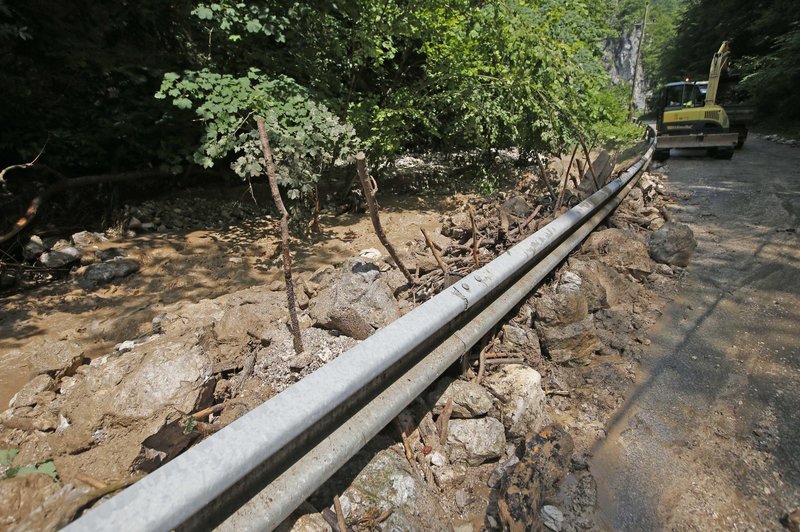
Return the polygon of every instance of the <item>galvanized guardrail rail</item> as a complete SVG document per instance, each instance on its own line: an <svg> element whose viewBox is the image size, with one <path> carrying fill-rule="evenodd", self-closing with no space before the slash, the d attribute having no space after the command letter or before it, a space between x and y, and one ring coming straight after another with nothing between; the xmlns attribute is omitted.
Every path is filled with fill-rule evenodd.
<svg viewBox="0 0 800 532"><path fill-rule="evenodd" d="M274 528L344 464L522 300L624 199L650 161L656 144L651 138L647 151L639 161L587 199L495 259L346 352L69 525L65 531L125 530L130 531L189 529L262 530Z"/></svg>

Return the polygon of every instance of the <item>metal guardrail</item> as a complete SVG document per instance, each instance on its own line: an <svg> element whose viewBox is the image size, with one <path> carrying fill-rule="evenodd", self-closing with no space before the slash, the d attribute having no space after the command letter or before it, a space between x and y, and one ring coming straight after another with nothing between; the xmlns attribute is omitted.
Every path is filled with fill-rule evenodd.
<svg viewBox="0 0 800 532"><path fill-rule="evenodd" d="M237 420L66 527L68 531L208 529L272 530L461 356L469 350L524 298L622 201L652 157L655 146L652 138L643 158L590 197L487 264Z"/></svg>

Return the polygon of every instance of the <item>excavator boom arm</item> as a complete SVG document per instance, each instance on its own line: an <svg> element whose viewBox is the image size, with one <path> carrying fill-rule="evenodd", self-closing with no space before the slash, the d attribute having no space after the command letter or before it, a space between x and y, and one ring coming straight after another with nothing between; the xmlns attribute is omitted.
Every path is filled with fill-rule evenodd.
<svg viewBox="0 0 800 532"><path fill-rule="evenodd" d="M716 104L716 98L721 75L727 67L729 61L730 55L729 45L728 41L724 41L712 59L708 81L708 86L706 96L706 106L711 106Z"/></svg>

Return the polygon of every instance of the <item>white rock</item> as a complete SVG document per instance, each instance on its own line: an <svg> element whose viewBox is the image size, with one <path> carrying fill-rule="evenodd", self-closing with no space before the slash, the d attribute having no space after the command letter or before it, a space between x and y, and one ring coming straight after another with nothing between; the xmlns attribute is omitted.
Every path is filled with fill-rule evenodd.
<svg viewBox="0 0 800 532"><path fill-rule="evenodd" d="M541 375L535 370L527 366L516 364L504 365L496 372L488 376L485 381L486 385L502 396L508 398L508 402L500 405L504 415L504 420L509 433L514 436L523 436L529 432L537 430L543 425L545 396L541 386Z"/></svg>
<svg viewBox="0 0 800 532"><path fill-rule="evenodd" d="M541 514L544 526L555 532L561 532L564 517L563 513L557 508L551 505L544 505L541 510Z"/></svg>
<svg viewBox="0 0 800 532"><path fill-rule="evenodd" d="M453 462L459 462L474 466L480 465L486 461L501 457L504 451L506 442L505 437L505 431L502 423L496 419L489 417L474 419L455 419L450 421L447 442L450 452L450 457Z"/></svg>
<svg viewBox="0 0 800 532"><path fill-rule="evenodd" d="M373 260L379 259L382 255L380 251L374 248L368 248L363 250L359 254L359 256L366 259Z"/></svg>

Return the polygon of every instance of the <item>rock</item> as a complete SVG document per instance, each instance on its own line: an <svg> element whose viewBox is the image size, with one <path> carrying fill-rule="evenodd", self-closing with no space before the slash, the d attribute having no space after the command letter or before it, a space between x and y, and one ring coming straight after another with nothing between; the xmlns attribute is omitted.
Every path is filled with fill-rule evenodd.
<svg viewBox="0 0 800 532"><path fill-rule="evenodd" d="M532 363L541 359L541 348L538 336L535 331L528 327L526 327L509 324L503 327L503 344L507 346L509 353L517 353L522 354L525 360Z"/></svg>
<svg viewBox="0 0 800 532"><path fill-rule="evenodd" d="M400 316L399 306L386 282L382 280L379 268L375 265L358 258L350 258L341 268L337 269L329 285L320 291L310 308L310 315L317 325L329 329L335 329L357 340L363 340L379 328L389 323Z"/></svg>
<svg viewBox="0 0 800 532"><path fill-rule="evenodd" d="M37 235L33 235L23 248L23 258L26 260L31 261L39 257L46 249L44 244L41 238Z"/></svg>
<svg viewBox="0 0 800 532"><path fill-rule="evenodd" d="M697 245L692 232L688 225L675 222L667 222L658 230L651 234L648 244L650 255L656 262L684 267L688 265L690 259Z"/></svg>
<svg viewBox="0 0 800 532"><path fill-rule="evenodd" d="M379 513L391 511L389 517L381 523L381 530L448 530L449 526L441 517L446 514L438 501L438 492L411 470L407 461L399 454L389 449L378 452L361 471L341 497L343 509L348 508L348 516L361 516L377 509Z"/></svg>
<svg viewBox="0 0 800 532"><path fill-rule="evenodd" d="M123 355L99 357L76 373L75 382L62 396L60 412L69 424L61 433L49 435L48 442L56 454L62 454L61 465L66 468L65 475L73 468L82 468L85 473L98 479L121 478L135 470L150 471L182 452L197 436L196 431L186 434L182 423L183 413L193 412L210 404L215 386L210 358L199 344L194 333L180 338L158 337ZM119 426L125 430L112 430Z"/></svg>
<svg viewBox="0 0 800 532"><path fill-rule="evenodd" d="M433 468L433 472L437 485L442 486L458 486L462 484L466 478L467 468L462 464L452 464Z"/></svg>
<svg viewBox="0 0 800 532"><path fill-rule="evenodd" d="M462 489L457 489L454 495L454 500L457 506L462 509L468 505L470 501L469 493Z"/></svg>
<svg viewBox="0 0 800 532"><path fill-rule="evenodd" d="M83 272L77 279L77 284L86 290L90 290L118 278L124 277L139 270L139 262L133 259L127 258L116 257L111 260L87 266Z"/></svg>
<svg viewBox="0 0 800 532"><path fill-rule="evenodd" d="M76 248L71 246L67 246L59 249L54 249L42 254L39 259L43 266L50 268L60 268L80 260L81 256L81 252Z"/></svg>
<svg viewBox="0 0 800 532"><path fill-rule="evenodd" d="M559 426L551 425L537 433L533 432L527 436L521 454L520 462L502 479L498 497L498 511L504 530L541 530L542 516L539 511L543 501L556 494L560 480L566 475L566 470L575 445L570 435Z"/></svg>
<svg viewBox="0 0 800 532"><path fill-rule="evenodd" d="M628 272L640 277L644 276L652 271L647 245L638 239L635 234L618 229L612 228L593 233L588 238L582 248L584 252L620 272Z"/></svg>
<svg viewBox="0 0 800 532"><path fill-rule="evenodd" d="M123 249L116 247L112 247L105 249L96 251L95 254L96 258L101 261L107 261L112 259L116 257L124 257L127 255Z"/></svg>
<svg viewBox="0 0 800 532"><path fill-rule="evenodd" d="M587 301L588 311L594 313L601 309L608 308L615 305L630 291L629 284L621 274L614 269L599 261L584 261L576 259L570 259L569 268L581 276L581 291Z"/></svg>
<svg viewBox="0 0 800 532"><path fill-rule="evenodd" d="M674 274L673 270L668 264L657 263L654 268L654 273L664 276L670 276Z"/></svg>
<svg viewBox="0 0 800 532"><path fill-rule="evenodd" d="M359 254L360 257L369 260L373 261L379 259L382 255L380 251L374 248L369 248L362 250Z"/></svg>
<svg viewBox="0 0 800 532"><path fill-rule="evenodd" d="M434 404L433 412L436 416L441 413L448 400L452 398L452 418L472 418L486 414L492 408L492 398L486 390L481 385L471 382L442 378L436 385L432 392L428 396L429 403Z"/></svg>
<svg viewBox="0 0 800 532"><path fill-rule="evenodd" d="M537 323L540 323L551 326L557 326L571 324L585 319L588 315L588 303L586 298L581 292L553 293L544 290L539 297L534 299L534 307L536 314Z"/></svg>
<svg viewBox="0 0 800 532"><path fill-rule="evenodd" d="M131 217L129 221L127 226L129 229L133 229L133 230L142 228L142 223L139 219L135 217Z"/></svg>
<svg viewBox="0 0 800 532"><path fill-rule="evenodd" d="M544 410L545 396L541 386L541 375L534 369L524 365L511 364L501 366L497 371L486 377L485 384L498 394L508 399L508 402L502 404L503 420L509 435L513 437L521 437L530 432L539 430L543 422L545 415Z"/></svg>
<svg viewBox="0 0 800 532"><path fill-rule="evenodd" d="M628 195L624 201L624 206L626 207L635 213L641 212L644 208L644 201L642 188L635 187L631 189Z"/></svg>
<svg viewBox="0 0 800 532"><path fill-rule="evenodd" d="M564 521L564 515L557 507L550 505L546 505L541 508L541 515L544 526L555 532L560 532Z"/></svg>
<svg viewBox="0 0 800 532"><path fill-rule="evenodd" d="M564 271L561 275L559 280L557 289L559 293L567 294L572 293L580 293L582 290L582 279L579 274L571 271Z"/></svg>
<svg viewBox="0 0 800 532"><path fill-rule="evenodd" d="M460 419L450 420L447 442L450 452L450 459L455 463L462 463L472 466L477 466L489 460L499 458L504 454L506 440L503 424L495 418L486 417L475 419Z"/></svg>
<svg viewBox="0 0 800 532"><path fill-rule="evenodd" d="M82 348L80 344L67 340L54 341L43 341L39 343L34 343L27 347L26 351L31 354L31 365L34 372L38 374L48 374L56 378L73 373L76 369L87 361Z"/></svg>
<svg viewBox="0 0 800 532"><path fill-rule="evenodd" d="M54 389L55 382L49 375L43 374L35 377L21 388L12 398L9 403L9 407L34 406L37 402L37 395L41 392L48 391Z"/></svg>
<svg viewBox="0 0 800 532"><path fill-rule="evenodd" d="M71 240L74 246L79 247L86 247L95 244L108 241L104 234L86 231L82 231L72 235Z"/></svg>
<svg viewBox="0 0 800 532"><path fill-rule="evenodd" d="M515 196L505 201L500 207L500 210L511 215L522 218L527 218L534 211L523 197L519 196Z"/></svg>
<svg viewBox="0 0 800 532"><path fill-rule="evenodd" d="M561 326L552 326L537 324L537 329L544 352L555 362L561 364L587 364L592 354L600 348L600 344L592 316L588 316L585 320Z"/></svg>

